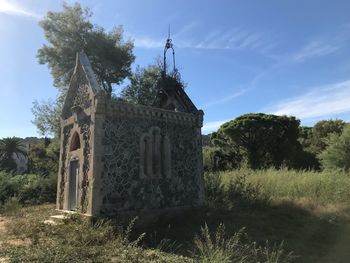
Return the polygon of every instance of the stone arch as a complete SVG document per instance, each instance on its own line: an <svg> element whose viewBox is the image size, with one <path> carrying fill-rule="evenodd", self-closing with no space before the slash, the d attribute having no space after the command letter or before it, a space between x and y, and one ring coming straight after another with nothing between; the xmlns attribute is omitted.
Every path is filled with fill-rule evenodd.
<svg viewBox="0 0 350 263"><path fill-rule="evenodd" d="M70 141L70 151L74 151L80 149L81 147L81 143L79 133L76 131L75 131L72 136L71 140Z"/></svg>

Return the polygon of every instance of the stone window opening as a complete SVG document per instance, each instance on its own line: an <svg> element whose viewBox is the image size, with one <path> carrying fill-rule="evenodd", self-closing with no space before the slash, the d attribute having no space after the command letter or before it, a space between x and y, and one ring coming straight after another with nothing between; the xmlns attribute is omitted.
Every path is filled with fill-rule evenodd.
<svg viewBox="0 0 350 263"><path fill-rule="evenodd" d="M141 156L140 160L141 162L140 166L141 170L141 177L153 178L160 177L170 177L170 145L169 140L167 135L161 135L161 130L157 127L152 127L148 133L142 135L140 144L141 152Z"/></svg>
<svg viewBox="0 0 350 263"><path fill-rule="evenodd" d="M75 132L72 137L70 145L70 151L74 151L80 149L80 147L81 147L79 134L76 132Z"/></svg>

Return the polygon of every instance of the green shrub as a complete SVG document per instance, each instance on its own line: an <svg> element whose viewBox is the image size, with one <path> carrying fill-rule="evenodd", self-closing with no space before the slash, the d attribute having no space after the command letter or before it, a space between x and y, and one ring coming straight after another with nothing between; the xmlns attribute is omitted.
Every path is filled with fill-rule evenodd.
<svg viewBox="0 0 350 263"><path fill-rule="evenodd" d="M7 199L3 206L1 207L0 212L7 215L13 215L17 213L20 209L22 206L18 198L16 197L12 197L8 199Z"/></svg>
<svg viewBox="0 0 350 263"><path fill-rule="evenodd" d="M250 242L244 231L244 228L240 230L230 237L226 235L225 225L220 224L217 228L214 234L211 234L207 225L201 228L200 234L195 236L194 241L195 248L194 255L200 263L246 263L255 262L278 263L284 263L291 262L294 257L292 252L286 253L283 249L283 242L278 246L274 245L271 249L267 242L265 247L257 246L255 242Z"/></svg>
<svg viewBox="0 0 350 263"><path fill-rule="evenodd" d="M217 208L221 207L224 203L225 195L225 191L224 186L222 181L222 177L220 173L208 172L209 173L205 173L204 177L205 189L206 195L207 205L212 208Z"/></svg>
<svg viewBox="0 0 350 263"><path fill-rule="evenodd" d="M0 172L0 206L4 204L8 198L12 197L16 195L16 192L19 187L18 185L15 185L15 183L12 179L13 176L9 173L4 172Z"/></svg>
<svg viewBox="0 0 350 263"><path fill-rule="evenodd" d="M260 184L253 183L248 180L246 175L243 173L231 178L228 181L225 177L228 172L217 173L209 172L205 174L205 188L206 192L207 204L209 208L221 209L222 208L227 209L231 209L235 206L255 207L268 205L270 199L268 195L264 193ZM224 177L226 180L225 182Z"/></svg>
<svg viewBox="0 0 350 263"><path fill-rule="evenodd" d="M162 252L158 250L147 250L142 248L140 244L145 234L139 235L137 239L131 240L130 235L135 221L132 221L126 228L119 226L115 226L111 221L99 220L94 223L81 216L74 216L64 221L63 225L47 225L33 218L24 222L25 226L19 225L21 237L30 239L31 243L29 246L13 247L8 247L3 256L10 257L11 262L39 262L43 263L60 262L139 262L163 262L184 263L193 261L187 258ZM11 229L18 231L16 227Z"/></svg>
<svg viewBox="0 0 350 263"><path fill-rule="evenodd" d="M14 176L4 172L0 172L0 207L9 199L16 196L21 204L38 204L48 202L54 202L56 197L56 176L51 176L45 177L38 175L32 174L16 175Z"/></svg>
<svg viewBox="0 0 350 263"><path fill-rule="evenodd" d="M350 174L341 170L336 170L319 172L311 171L300 171L284 169L272 169L260 170L240 169L219 173L225 186L228 187L232 181L244 174L248 183L252 185L258 185L263 198L268 197L274 199L284 198L297 199L304 198L313 200L320 204L331 203L348 203L350 199Z"/></svg>
<svg viewBox="0 0 350 263"><path fill-rule="evenodd" d="M270 200L269 196L263 193L261 184L249 182L246 174L241 174L229 181L227 188L227 198L229 199L229 203L233 203L238 206L245 206L252 207L252 206L256 207L261 206L263 207L269 204Z"/></svg>
<svg viewBox="0 0 350 263"><path fill-rule="evenodd" d="M330 170L333 169L343 169L347 171L350 169L350 125L344 126L343 132L339 135L335 133L331 134L327 140L326 139L327 146L323 152L319 156L323 168Z"/></svg>

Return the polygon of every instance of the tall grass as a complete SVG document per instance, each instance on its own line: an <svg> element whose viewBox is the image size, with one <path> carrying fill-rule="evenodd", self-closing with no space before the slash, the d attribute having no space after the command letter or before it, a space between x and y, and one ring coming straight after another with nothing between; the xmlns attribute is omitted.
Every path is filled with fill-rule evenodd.
<svg viewBox="0 0 350 263"><path fill-rule="evenodd" d="M191 259L153 249L144 249L141 244L144 234L138 235L137 239L130 236L135 221L133 221L126 227L118 226L107 220L99 220L96 222L91 222L85 218L77 215L72 216L59 225L47 225L42 222L42 216L50 214L50 210L44 207L33 206L23 208L17 217L12 217L7 226L8 231L8 235L13 235L16 239L29 240L26 245L16 246L3 244L0 248L0 257L8 257L11 262L38 262L42 263L65 262L120 262L137 262L141 263L146 262L167 262L180 263L193 262Z"/></svg>
<svg viewBox="0 0 350 263"><path fill-rule="evenodd" d="M222 177L222 182L227 188L233 180L235 180L243 175L246 178L247 182L259 188L259 191L266 196L273 199L284 198L296 199L305 198L315 201L321 204L334 203L340 204L342 203L347 204L350 199L350 174L340 170L318 172L312 171L300 171L284 169L279 170L275 169L257 170L256 171L244 168L244 169L235 170L218 173L218 176Z"/></svg>
<svg viewBox="0 0 350 263"><path fill-rule="evenodd" d="M269 246L267 241L265 246L259 246L254 242L250 242L243 228L237 232L232 236L228 236L224 224L220 224L214 233L210 233L208 226L201 227L201 232L194 237L195 257L198 263L243 263L254 262L277 263L286 263L291 262L295 257L292 252L286 253L283 248L283 242L279 245Z"/></svg>

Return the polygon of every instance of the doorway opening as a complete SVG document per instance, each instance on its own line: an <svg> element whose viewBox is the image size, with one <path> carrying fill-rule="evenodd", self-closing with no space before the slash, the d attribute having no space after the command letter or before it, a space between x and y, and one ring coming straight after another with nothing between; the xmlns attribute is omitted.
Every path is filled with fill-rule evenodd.
<svg viewBox="0 0 350 263"><path fill-rule="evenodd" d="M77 206L78 194L78 188L79 168L79 162L78 160L74 160L70 162L69 177L69 185L68 206L68 210L76 210Z"/></svg>

